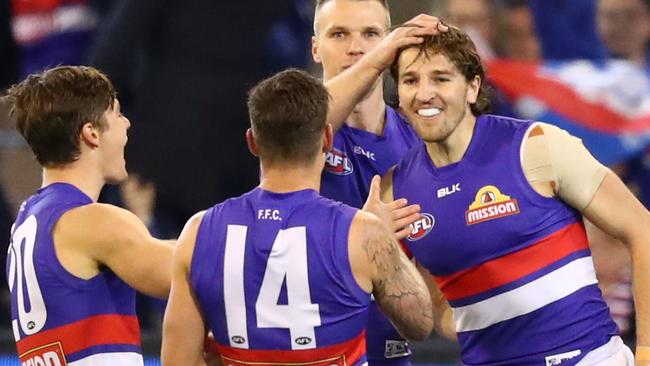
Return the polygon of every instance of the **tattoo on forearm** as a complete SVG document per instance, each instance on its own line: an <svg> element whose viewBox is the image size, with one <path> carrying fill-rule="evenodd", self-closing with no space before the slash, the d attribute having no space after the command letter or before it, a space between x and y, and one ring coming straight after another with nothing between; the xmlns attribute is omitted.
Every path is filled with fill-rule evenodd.
<svg viewBox="0 0 650 366"><path fill-rule="evenodd" d="M433 323L432 307L431 300L426 285L415 268L408 260L391 234L386 230L378 230L369 227L363 247L370 261L376 268L378 276L373 284L376 300L384 311L394 322L397 327L405 336L422 333L423 319L430 319Z"/></svg>

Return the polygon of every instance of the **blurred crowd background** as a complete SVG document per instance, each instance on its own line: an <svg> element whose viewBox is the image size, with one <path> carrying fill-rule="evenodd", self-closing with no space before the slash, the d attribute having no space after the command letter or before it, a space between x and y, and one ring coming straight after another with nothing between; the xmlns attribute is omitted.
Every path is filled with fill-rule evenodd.
<svg viewBox="0 0 650 366"><path fill-rule="evenodd" d="M186 220L195 212L251 189L257 184L258 164L246 149L244 134L248 124L245 100L247 90L265 76L288 67L304 68L319 74L319 66L313 64L310 53L314 0L247 0L229 1L207 0L0 0L0 93L30 73L62 64L91 64L105 71L116 85L123 110L132 122L127 150L127 164L132 177L120 187L107 187L101 200L123 206L137 214L156 236L174 239ZM399 24L424 11L466 30L472 37L486 63L494 101L494 113L554 123L580 137L595 156L619 174L646 205L650 205L650 0L391 0L392 23ZM10 228L20 203L40 185L40 170L24 141L15 131L8 113L8 105L0 99L0 237L7 246ZM630 282L630 259L624 246L588 225L599 279L613 315L627 343L634 344L634 311ZM138 302L146 351L157 354L164 302L143 297ZM429 341L414 345L416 362L454 362L458 356L456 345L433 336ZM10 324L6 285L0 292L0 352L15 352ZM395 91L389 87L385 98L394 103Z"/></svg>

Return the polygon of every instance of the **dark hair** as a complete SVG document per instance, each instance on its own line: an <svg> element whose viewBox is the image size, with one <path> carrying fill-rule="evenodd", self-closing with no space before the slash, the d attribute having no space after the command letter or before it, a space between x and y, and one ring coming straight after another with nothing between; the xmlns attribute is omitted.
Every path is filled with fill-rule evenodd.
<svg viewBox="0 0 650 366"><path fill-rule="evenodd" d="M476 103L471 105L471 111L474 116L478 116L487 112L490 108L490 97L488 87L486 84L486 72L483 66L479 55L474 44L468 35L461 30L455 27L449 26L449 30L445 32L441 32L433 36L428 36L424 37L424 42L403 48L398 52L394 62L391 66L391 74L397 83L399 89L399 60L400 56L404 50L412 48L419 48L418 58L422 56L429 58L437 54L443 54L455 65L468 82L471 82L476 76L480 77L481 83Z"/></svg>
<svg viewBox="0 0 650 366"><path fill-rule="evenodd" d="M116 91L107 76L95 68L83 66L61 66L28 76L24 81L8 89L8 98L12 105L10 114L16 119L17 129L29 144L38 162L45 167L57 167L76 161L81 154L79 134L84 124L89 122L101 130L107 127L103 114L108 108L112 108L116 95Z"/></svg>
<svg viewBox="0 0 650 366"><path fill-rule="evenodd" d="M278 161L288 161L301 164L311 162L319 152L319 141L325 128L329 101L329 95L321 81L301 70L289 69L276 74L269 78L262 81L249 92L248 107L252 129L261 159L272 164Z"/></svg>

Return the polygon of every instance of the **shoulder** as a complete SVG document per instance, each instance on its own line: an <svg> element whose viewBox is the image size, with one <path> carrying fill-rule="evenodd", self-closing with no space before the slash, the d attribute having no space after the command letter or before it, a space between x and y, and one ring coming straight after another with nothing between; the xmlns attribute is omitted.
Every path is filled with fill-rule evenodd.
<svg viewBox="0 0 650 366"><path fill-rule="evenodd" d="M143 223L139 220L137 216L129 211L113 205L98 203L93 203L86 205L77 207L65 212L59 220L57 224L58 229L65 232L75 233L93 238L94 237L111 237L129 234L133 231L139 232L146 229Z"/></svg>
<svg viewBox="0 0 650 366"><path fill-rule="evenodd" d="M191 263L198 234L199 229L207 211L202 211L197 213L190 218L185 225L179 237L177 246L175 248L175 254L176 259L187 266Z"/></svg>

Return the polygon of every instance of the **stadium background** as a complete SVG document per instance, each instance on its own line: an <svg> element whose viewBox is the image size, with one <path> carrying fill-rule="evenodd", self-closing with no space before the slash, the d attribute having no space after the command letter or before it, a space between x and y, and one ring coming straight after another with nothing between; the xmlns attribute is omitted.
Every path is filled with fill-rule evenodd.
<svg viewBox="0 0 650 366"><path fill-rule="evenodd" d="M159 237L174 238L187 218L194 212L255 186L257 175L257 163L246 151L243 136L247 123L245 96L247 89L264 76L287 67L306 68L318 74L319 67L311 62L309 51L313 10L313 0L186 0L180 3L161 0L0 0L0 90L45 67L63 64L92 64L106 71L116 84L125 113L133 121L127 153L128 167L133 176L124 186L106 188L101 200L124 206L138 215ZM393 24L398 24L421 12L430 12L451 23L463 26L471 35L488 64L494 90L493 106L496 113L551 121L579 136L598 158L616 170L647 205L650 200L650 74L648 46L650 31L645 37L641 59L618 49L608 48L597 28L598 22L610 22L622 30L650 21L650 3L644 0L389 0ZM18 205L40 185L40 172L25 143L13 129L6 103L0 99L0 237L7 238ZM628 345L634 344L633 311L630 288L629 257L610 239L595 235L594 256L605 295ZM140 296L138 301L147 365L156 365L160 341L161 314L165 303ZM433 335L428 341L413 344L415 362L421 364L453 365L458 361L458 347ZM0 301L0 365L17 365L8 311L7 287L2 285ZM555 87L576 97L571 106L542 94L533 86L543 84L550 73ZM631 71L620 75L601 65L613 59L628 59ZM613 128L602 128L607 122L597 118L603 108L614 113L619 123ZM585 90L584 79L592 83L586 85L611 98L593 100L580 93ZM597 14L597 2L616 4L608 13ZM583 116L572 112L576 102L593 112ZM394 89L387 78L386 100L395 103ZM609 264L599 263L599 251L606 250ZM645 128L628 128L636 122ZM629 11L640 5L641 11Z"/></svg>

